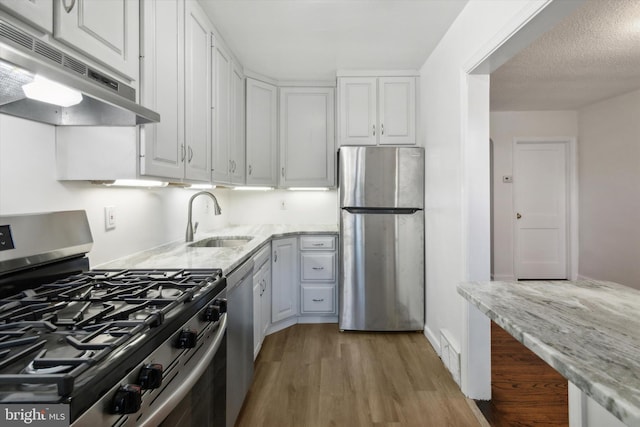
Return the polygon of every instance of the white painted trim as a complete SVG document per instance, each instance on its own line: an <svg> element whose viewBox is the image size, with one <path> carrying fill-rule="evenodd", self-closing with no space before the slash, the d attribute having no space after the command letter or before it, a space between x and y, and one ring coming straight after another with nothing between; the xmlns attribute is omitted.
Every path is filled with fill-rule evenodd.
<svg viewBox="0 0 640 427"><path fill-rule="evenodd" d="M492 280L497 281L516 281L515 276L513 275L506 275L502 274L504 275L492 275Z"/></svg>
<svg viewBox="0 0 640 427"><path fill-rule="evenodd" d="M274 79L253 71L244 68L243 73L246 77L276 86L278 85L278 81Z"/></svg>
<svg viewBox="0 0 640 427"><path fill-rule="evenodd" d="M290 327L298 323L298 321L297 317L293 317L276 323L272 323L268 328L265 335L269 335L273 333L278 332L285 329Z"/></svg>
<svg viewBox="0 0 640 427"><path fill-rule="evenodd" d="M438 339L436 334L426 325L424 327L424 334L428 341L439 356L441 355L441 351L439 339Z"/></svg>
<svg viewBox="0 0 640 427"><path fill-rule="evenodd" d="M318 81L300 81L294 80L296 81L278 81L277 86L280 87L315 87L326 88L324 87L335 88L337 85L337 80L327 81L322 80Z"/></svg>
<svg viewBox="0 0 640 427"><path fill-rule="evenodd" d="M305 316L298 318L298 324L316 324L333 323L338 324L338 316Z"/></svg>
<svg viewBox="0 0 640 427"><path fill-rule="evenodd" d="M578 212L579 208L578 195L578 169L577 142L575 137L514 137L512 151L515 158L515 147L520 143L561 143L565 144L567 157L567 179L568 183L567 188L567 208L566 217L567 223L566 232L567 234L566 239L567 251L566 255L567 271L567 280L576 280L578 276L579 254L579 229L578 225L579 217ZM514 278L517 277L515 247L516 249L516 222L512 221L512 232L513 264ZM512 210L515 212L515 194L514 194ZM515 176L515 162L512 161L514 174Z"/></svg>
<svg viewBox="0 0 640 427"><path fill-rule="evenodd" d="M419 77L421 73L417 70L358 70L342 69L338 69L336 73L337 77L399 77Z"/></svg>

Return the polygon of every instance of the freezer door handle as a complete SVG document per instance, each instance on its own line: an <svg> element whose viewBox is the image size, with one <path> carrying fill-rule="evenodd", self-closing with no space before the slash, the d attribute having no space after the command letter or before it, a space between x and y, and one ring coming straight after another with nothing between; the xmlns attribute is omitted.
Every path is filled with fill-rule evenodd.
<svg viewBox="0 0 640 427"><path fill-rule="evenodd" d="M352 214L389 214L408 215L413 214L421 210L417 208L372 208L350 207L345 207L344 210Z"/></svg>

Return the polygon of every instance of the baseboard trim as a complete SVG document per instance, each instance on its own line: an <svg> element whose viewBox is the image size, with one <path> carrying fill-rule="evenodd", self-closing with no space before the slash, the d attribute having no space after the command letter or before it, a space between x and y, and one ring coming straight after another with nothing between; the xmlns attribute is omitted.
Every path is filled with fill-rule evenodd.
<svg viewBox="0 0 640 427"><path fill-rule="evenodd" d="M440 342L435 333L426 325L425 324L424 330L424 334L427 339L438 355L439 356L441 356L441 353Z"/></svg>

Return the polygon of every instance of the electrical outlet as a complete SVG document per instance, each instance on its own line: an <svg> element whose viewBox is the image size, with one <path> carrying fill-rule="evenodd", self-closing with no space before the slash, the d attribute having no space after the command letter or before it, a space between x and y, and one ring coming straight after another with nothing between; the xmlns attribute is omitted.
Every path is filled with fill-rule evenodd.
<svg viewBox="0 0 640 427"><path fill-rule="evenodd" d="M281 210L285 210L287 209L286 205L285 200L281 200L280 203L280 208Z"/></svg>
<svg viewBox="0 0 640 427"><path fill-rule="evenodd" d="M111 230L116 228L116 222L115 207L113 206L107 206L103 209L105 209L105 230Z"/></svg>

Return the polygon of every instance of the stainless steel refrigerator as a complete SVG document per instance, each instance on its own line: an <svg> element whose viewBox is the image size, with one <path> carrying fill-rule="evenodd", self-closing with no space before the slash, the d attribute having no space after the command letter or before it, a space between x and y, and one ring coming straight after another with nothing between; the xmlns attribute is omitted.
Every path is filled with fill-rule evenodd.
<svg viewBox="0 0 640 427"><path fill-rule="evenodd" d="M340 231L340 268L339 329L346 330L386 331L422 330L424 326L424 154L423 148L387 147L353 147L340 147L339 155Z"/></svg>

